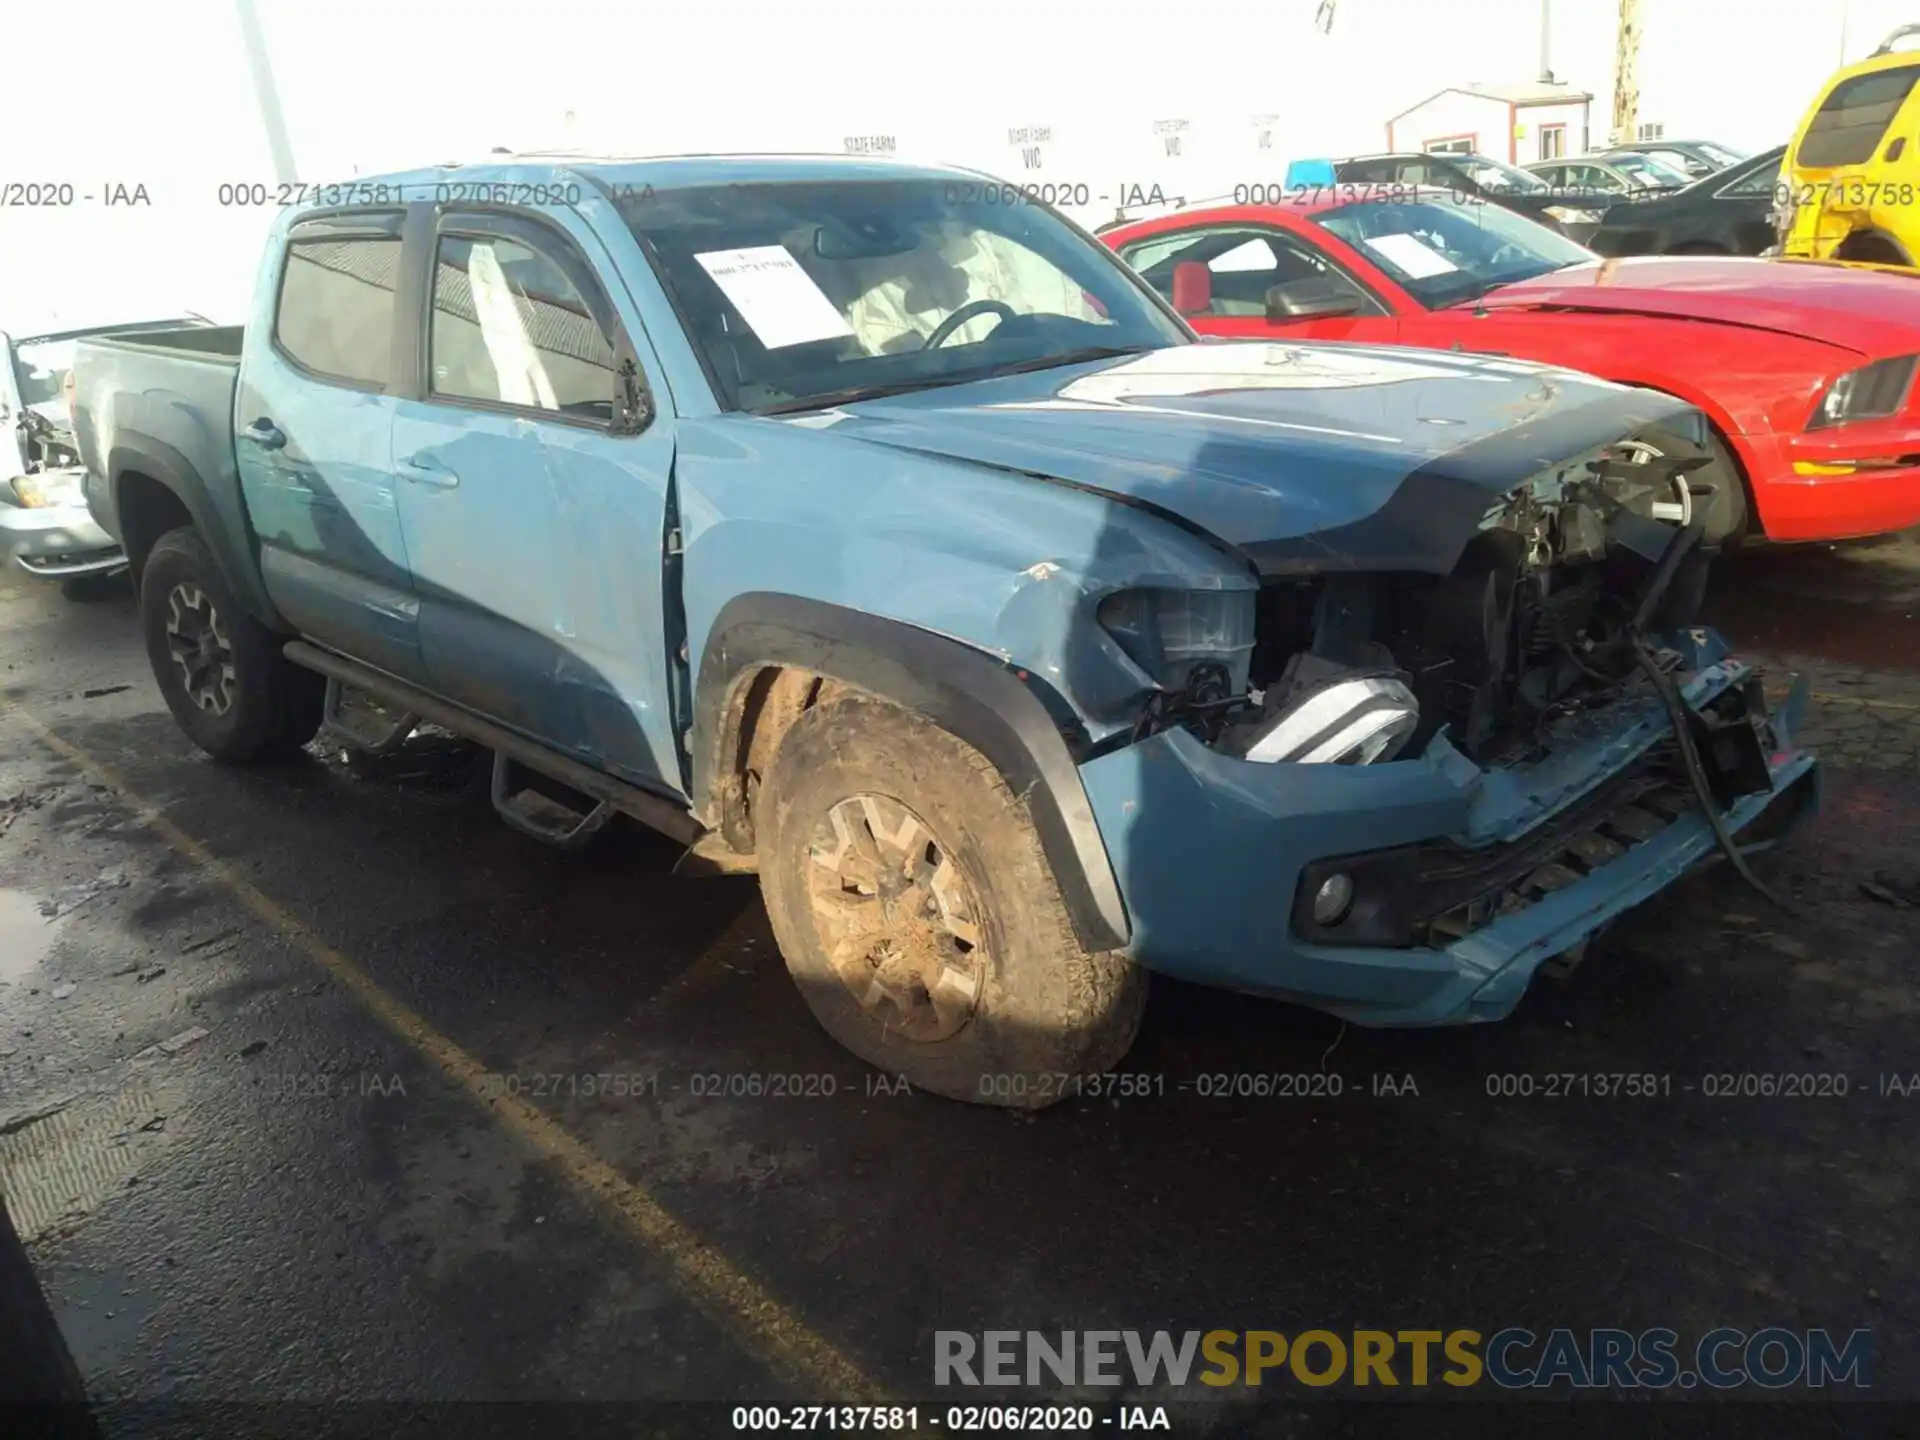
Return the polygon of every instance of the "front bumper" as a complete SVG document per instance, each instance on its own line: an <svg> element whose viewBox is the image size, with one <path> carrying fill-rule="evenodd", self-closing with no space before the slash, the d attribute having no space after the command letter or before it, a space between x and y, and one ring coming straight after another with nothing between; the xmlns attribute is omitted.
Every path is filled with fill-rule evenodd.
<svg viewBox="0 0 1920 1440"><path fill-rule="evenodd" d="M1755 485L1755 496L1767 538L1780 541L1836 540L1891 533L1920 523L1920 418L1905 414L1881 420L1867 420L1779 437L1771 477Z"/></svg>
<svg viewBox="0 0 1920 1440"><path fill-rule="evenodd" d="M0 491L0 551L29 573L54 580L110 573L126 567L124 551L92 517L83 501L46 507L30 508L17 504L10 492Z"/></svg>
<svg viewBox="0 0 1920 1440"><path fill-rule="evenodd" d="M1428 1026L1500 1019L1513 1010L1543 962L1576 948L1616 916L1662 890L1718 851L1711 827L1696 804L1611 860L1448 943L1392 948L1304 943L1290 920L1299 876L1313 862L1445 839L1482 847L1523 841L1650 756L1671 732L1657 700L1612 706L1608 726L1526 770L1482 771L1441 743L1419 759L1365 767L1249 763L1223 756L1183 730L1169 730L1083 765L1082 775L1132 918L1130 953L1143 967L1172 977L1302 1003L1367 1026ZM1792 742L1807 688L1797 681L1792 697L1770 717L1776 742L1766 760L1769 789L1743 797L1721 813L1729 832L1774 838L1817 806L1817 762ZM1696 711L1752 675L1743 662L1724 658L1701 666L1681 688Z"/></svg>

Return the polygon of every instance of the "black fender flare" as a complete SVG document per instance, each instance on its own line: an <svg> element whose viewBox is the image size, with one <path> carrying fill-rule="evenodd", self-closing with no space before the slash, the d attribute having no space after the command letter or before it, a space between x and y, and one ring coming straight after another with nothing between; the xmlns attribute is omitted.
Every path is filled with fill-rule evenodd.
<svg viewBox="0 0 1920 1440"><path fill-rule="evenodd" d="M693 812L711 825L716 819L717 781L724 771L736 700L754 675L767 666L793 667L870 692L924 716L983 753L1013 792L1024 797L1080 941L1089 951L1124 947L1132 933L1123 898L1074 758L1052 712L1007 662L960 641L899 621L832 604L781 594L751 591L731 599L718 614L703 646L694 693L692 784Z"/></svg>
<svg viewBox="0 0 1920 1440"><path fill-rule="evenodd" d="M236 538L235 525L249 542L252 536L243 511L230 518L222 514L216 497L189 461L171 446L148 435L122 433L116 437L106 462L109 489L123 545L126 539L126 516L121 485L129 471L150 477L162 485L185 507L234 596L262 623L275 631L292 632L268 595L258 569L246 547Z"/></svg>

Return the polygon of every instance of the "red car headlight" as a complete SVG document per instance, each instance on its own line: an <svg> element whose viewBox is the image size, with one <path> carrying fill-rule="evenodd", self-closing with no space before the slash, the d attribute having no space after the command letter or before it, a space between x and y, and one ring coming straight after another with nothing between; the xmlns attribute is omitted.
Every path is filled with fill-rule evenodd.
<svg viewBox="0 0 1920 1440"><path fill-rule="evenodd" d="M1879 361L1843 375L1834 381L1823 396L1807 426L1809 430L1834 426L1865 418L1881 418L1899 413L1906 403L1919 357L1907 356Z"/></svg>

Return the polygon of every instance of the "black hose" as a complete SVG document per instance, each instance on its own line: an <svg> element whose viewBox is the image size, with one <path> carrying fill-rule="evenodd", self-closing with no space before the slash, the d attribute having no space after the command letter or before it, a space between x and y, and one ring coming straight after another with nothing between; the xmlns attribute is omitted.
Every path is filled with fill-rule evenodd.
<svg viewBox="0 0 1920 1440"><path fill-rule="evenodd" d="M1689 727L1686 708L1676 686L1637 631L1630 636L1637 663L1650 680L1665 707L1687 774L1719 847L1741 878L1753 889L1786 914L1803 921L1808 916L1765 884L1752 870L1743 851L1728 832Z"/></svg>

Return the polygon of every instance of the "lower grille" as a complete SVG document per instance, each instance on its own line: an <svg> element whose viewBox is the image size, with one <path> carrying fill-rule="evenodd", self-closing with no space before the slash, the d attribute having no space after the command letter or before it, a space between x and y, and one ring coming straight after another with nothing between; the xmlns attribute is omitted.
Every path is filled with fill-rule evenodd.
<svg viewBox="0 0 1920 1440"><path fill-rule="evenodd" d="M1671 753L1622 784L1554 820L1520 842L1498 848L1494 873L1481 872L1487 886L1477 895L1426 919L1423 943L1441 947L1582 880L1635 847L1656 837L1678 818L1699 808L1697 797Z"/></svg>

